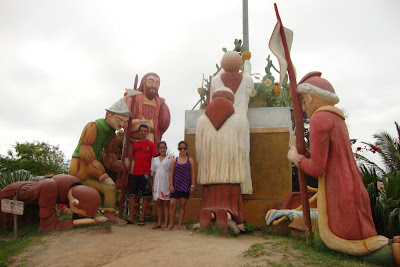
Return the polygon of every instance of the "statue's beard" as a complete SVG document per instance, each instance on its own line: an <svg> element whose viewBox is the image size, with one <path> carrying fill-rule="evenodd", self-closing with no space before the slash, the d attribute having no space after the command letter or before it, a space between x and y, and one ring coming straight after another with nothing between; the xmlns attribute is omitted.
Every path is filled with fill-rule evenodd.
<svg viewBox="0 0 400 267"><path fill-rule="evenodd" d="M147 89L146 87L146 97L150 100L154 99L157 94L157 89L154 87L149 88Z"/></svg>

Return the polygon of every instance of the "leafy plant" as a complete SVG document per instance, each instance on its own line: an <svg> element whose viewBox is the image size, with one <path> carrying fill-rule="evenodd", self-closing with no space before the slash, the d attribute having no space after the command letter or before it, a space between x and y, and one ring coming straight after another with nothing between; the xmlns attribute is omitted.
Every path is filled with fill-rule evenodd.
<svg viewBox="0 0 400 267"><path fill-rule="evenodd" d="M398 123L395 122L397 133L397 137L392 137L385 131L378 133L373 136L376 141L375 144L362 142L369 147L367 150L373 153L377 152L381 157L385 168L381 168L375 163L359 153L362 149L358 147L355 154L357 159L361 162L360 169L364 184L368 192L370 198L372 214L376 229L378 233L390 237L400 234L400 140L400 129ZM383 189L378 188L378 183L383 183Z"/></svg>
<svg viewBox="0 0 400 267"><path fill-rule="evenodd" d="M294 220L294 216L293 212L288 213L286 216L285 214L285 218L288 224L292 223Z"/></svg>
<svg viewBox="0 0 400 267"><path fill-rule="evenodd" d="M4 267L8 266L8 264L6 260L5 261L3 253L4 252L0 251L0 266L4 266Z"/></svg>
<svg viewBox="0 0 400 267"><path fill-rule="evenodd" d="M273 68L280 76L279 72L273 64L269 54L267 60L267 64L265 70L266 74L263 76L258 73L254 74L255 79L261 81L254 83L254 87L257 93L254 97L250 98L249 107L292 107L292 102L291 97L289 93L289 89L290 85L288 82L288 75L286 74L281 88L271 71Z"/></svg>
<svg viewBox="0 0 400 267"><path fill-rule="evenodd" d="M355 157L360 163L365 165L370 166L378 171L378 172L383 174L392 172L393 171L400 170L400 128L398 123L394 122L396 127L397 135L396 137L392 137L388 132L385 131L372 135L375 140L375 144L367 142L361 142L367 146L367 148L358 147L355 153ZM361 154L359 153L365 150L370 151L373 153L377 152L380 156L385 167L385 169L380 168L377 164Z"/></svg>
<svg viewBox="0 0 400 267"><path fill-rule="evenodd" d="M40 177L38 177L32 176L30 172L25 170L18 170L13 172L7 171L3 173L0 173L0 190L4 188L6 186L10 184L15 182L26 181L36 181L40 179Z"/></svg>
<svg viewBox="0 0 400 267"><path fill-rule="evenodd" d="M258 232L259 228L251 224L245 224L244 227L247 234L254 234L257 230Z"/></svg>

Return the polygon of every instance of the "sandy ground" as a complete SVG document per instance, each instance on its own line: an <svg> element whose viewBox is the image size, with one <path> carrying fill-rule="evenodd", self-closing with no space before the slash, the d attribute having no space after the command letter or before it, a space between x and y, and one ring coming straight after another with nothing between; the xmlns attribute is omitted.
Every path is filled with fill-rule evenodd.
<svg viewBox="0 0 400 267"><path fill-rule="evenodd" d="M243 254L252 244L265 242L265 238L249 235L243 235L236 237L224 237L204 235L187 230L164 231L151 229L152 223L148 223L143 227L132 225L123 227L113 226L109 228L99 226L60 232L54 232L43 237L41 244L31 246L10 261L10 266L16 266L22 262L26 262L28 266L242 266L251 265L252 259L246 258Z"/></svg>

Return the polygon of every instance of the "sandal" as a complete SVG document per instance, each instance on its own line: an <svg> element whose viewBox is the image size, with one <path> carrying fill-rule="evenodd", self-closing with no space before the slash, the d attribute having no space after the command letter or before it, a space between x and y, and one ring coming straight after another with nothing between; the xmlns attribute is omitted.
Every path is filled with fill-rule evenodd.
<svg viewBox="0 0 400 267"><path fill-rule="evenodd" d="M173 231L173 228L164 227L163 229L162 227L162 231Z"/></svg>
<svg viewBox="0 0 400 267"><path fill-rule="evenodd" d="M145 226L145 222L144 221L140 221L139 219L138 224L138 226Z"/></svg>
<svg viewBox="0 0 400 267"><path fill-rule="evenodd" d="M153 224L152 229L158 229L163 228L159 225L154 225Z"/></svg>
<svg viewBox="0 0 400 267"><path fill-rule="evenodd" d="M188 229L184 226L182 226L178 228L180 229L178 230L186 230Z"/></svg>
<svg viewBox="0 0 400 267"><path fill-rule="evenodd" d="M134 224L134 221L130 220L127 220L127 224Z"/></svg>

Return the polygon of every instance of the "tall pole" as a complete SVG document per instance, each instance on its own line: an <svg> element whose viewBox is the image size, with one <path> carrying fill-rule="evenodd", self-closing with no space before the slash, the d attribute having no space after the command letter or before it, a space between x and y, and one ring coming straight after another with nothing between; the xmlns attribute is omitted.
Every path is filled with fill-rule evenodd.
<svg viewBox="0 0 400 267"><path fill-rule="evenodd" d="M129 150L129 139L131 131L132 125L132 117L130 117L128 121L128 123L126 131L124 134L124 140L125 138L124 147L124 152L121 156L122 162L122 168L123 166L122 172L119 173L121 182L121 195L120 199L119 216L122 220L123 217L125 201L125 189L126 185L125 185L128 178L129 171L127 167L125 165L125 159L128 158ZM136 90L137 88L138 79L138 75L136 75L135 78L133 89ZM131 107L132 116L133 114L133 107Z"/></svg>
<svg viewBox="0 0 400 267"><path fill-rule="evenodd" d="M243 44L244 46L246 51L250 51L249 46L249 40L248 23L248 0L242 0L243 6Z"/></svg>
<svg viewBox="0 0 400 267"><path fill-rule="evenodd" d="M293 65L290 56L283 25L280 17L276 3L275 2L274 6L278 22L280 23L280 32L285 53L285 57L288 64L288 74L290 82L290 89L292 97L293 108L295 124L296 144L297 149L300 154L305 155L306 149L304 139L304 129L303 114L301 105L300 98L297 92L297 83ZM307 183L305 173L299 167L298 169L299 184L301 196L301 201L303 212L303 218L305 226L305 231L306 241L310 242L311 222L309 204L307 190Z"/></svg>

